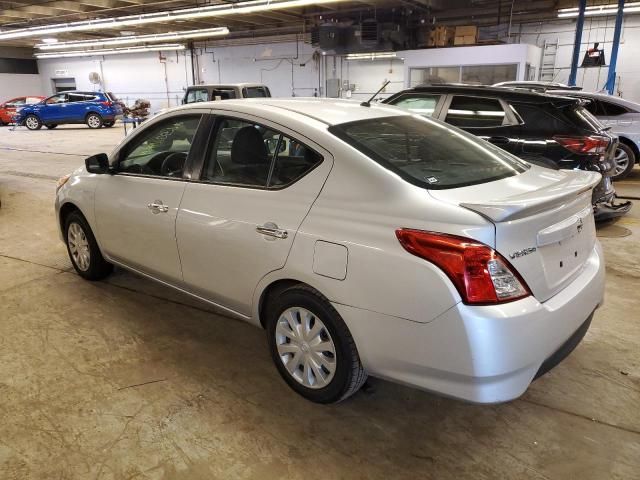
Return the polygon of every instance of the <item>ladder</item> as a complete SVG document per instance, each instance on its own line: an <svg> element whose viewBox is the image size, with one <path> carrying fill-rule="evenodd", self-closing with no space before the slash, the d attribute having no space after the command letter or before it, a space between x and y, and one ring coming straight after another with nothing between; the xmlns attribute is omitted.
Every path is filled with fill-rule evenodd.
<svg viewBox="0 0 640 480"><path fill-rule="evenodd" d="M545 40L544 41L540 73L540 81L550 82L554 81L556 74L556 60L559 42L559 39L555 39L555 41Z"/></svg>

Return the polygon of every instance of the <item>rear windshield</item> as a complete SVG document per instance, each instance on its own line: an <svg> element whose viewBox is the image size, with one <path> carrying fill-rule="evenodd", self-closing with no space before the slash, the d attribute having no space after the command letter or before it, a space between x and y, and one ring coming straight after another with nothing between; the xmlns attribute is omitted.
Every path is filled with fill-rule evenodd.
<svg viewBox="0 0 640 480"><path fill-rule="evenodd" d="M107 99L113 102L117 102L119 101L117 97L111 92L106 92Z"/></svg>
<svg viewBox="0 0 640 480"><path fill-rule="evenodd" d="M337 125L329 128L331 132L383 166L397 174L410 183L429 189L447 189L489 182L512 176L523 172L529 168L528 164L502 150L463 131L440 122L417 115L415 116L399 116L370 119Z"/></svg>

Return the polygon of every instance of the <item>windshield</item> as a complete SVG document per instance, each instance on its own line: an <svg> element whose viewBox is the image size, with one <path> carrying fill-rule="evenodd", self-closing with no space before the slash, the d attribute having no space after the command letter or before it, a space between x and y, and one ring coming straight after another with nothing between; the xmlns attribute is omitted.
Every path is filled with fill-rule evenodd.
<svg viewBox="0 0 640 480"><path fill-rule="evenodd" d="M416 115L368 119L329 127L331 132L383 166L396 173L408 182L429 189L447 189L489 182L512 176L523 172L529 168L528 164L504 151L461 130L431 119Z"/></svg>

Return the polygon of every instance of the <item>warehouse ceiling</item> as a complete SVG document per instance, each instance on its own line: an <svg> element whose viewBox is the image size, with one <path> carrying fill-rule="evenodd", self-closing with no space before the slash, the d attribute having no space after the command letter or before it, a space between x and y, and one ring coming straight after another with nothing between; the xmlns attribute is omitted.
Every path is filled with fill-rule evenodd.
<svg viewBox="0 0 640 480"><path fill-rule="evenodd" d="M55 35L60 40L96 39L126 35L148 34L226 26L231 32L224 42L267 36L307 33L319 23L352 21L356 22L372 18L381 21L392 22L408 28L433 23L495 25L507 23L510 19L518 22L555 17L557 8L568 5L573 7L574 1L538 0L527 1L517 0L349 0L336 3L316 4L279 10L159 23L96 31L82 31ZM0 30L5 31L13 29L94 19L98 19L212 5L229 5L238 2L219 0L204 2L175 0L0 0ZM42 40L39 36L1 41L0 45L32 46Z"/></svg>

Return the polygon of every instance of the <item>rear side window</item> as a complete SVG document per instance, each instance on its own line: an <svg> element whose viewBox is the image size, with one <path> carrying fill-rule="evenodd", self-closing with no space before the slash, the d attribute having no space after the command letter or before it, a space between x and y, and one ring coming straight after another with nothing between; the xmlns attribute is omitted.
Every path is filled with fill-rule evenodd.
<svg viewBox="0 0 640 480"><path fill-rule="evenodd" d="M423 116L401 116L370 119L333 126L328 130L375 161L413 184L429 189L443 189L460 187L488 182L512 176L525 171L528 165L500 149L480 140L474 136Z"/></svg>
<svg viewBox="0 0 640 480"><path fill-rule="evenodd" d="M455 95L452 100L449 107L445 121L450 124L462 128L494 127L506 124L506 114L499 100L487 98L480 98Z"/></svg>
<svg viewBox="0 0 640 480"><path fill-rule="evenodd" d="M322 157L314 151L299 141L270 128L249 121L227 118L221 118L218 123L216 136L202 174L202 180L209 182L259 188L281 188L294 182L309 172L322 161Z"/></svg>
<svg viewBox="0 0 640 480"><path fill-rule="evenodd" d="M600 100L600 110L599 114L603 116L617 116L622 115L629 112L629 110L623 106L608 102Z"/></svg>
<svg viewBox="0 0 640 480"><path fill-rule="evenodd" d="M600 122L584 107L578 104L571 104L560 107L555 107L550 104L523 104L513 103L512 106L517 113L523 120L523 125L521 131L523 135L548 136L570 133L576 129L592 132L599 132L604 128Z"/></svg>
<svg viewBox="0 0 640 480"><path fill-rule="evenodd" d="M70 93L68 97L68 101L73 103L76 102L92 101L97 99L97 96L93 94L74 93Z"/></svg>
<svg viewBox="0 0 640 480"><path fill-rule="evenodd" d="M261 98L270 97L269 90L264 87L247 87L243 89L243 94L245 98Z"/></svg>
<svg viewBox="0 0 640 480"><path fill-rule="evenodd" d="M393 105L402 108L406 109L417 114L432 117L441 95L429 94L417 94L415 95L403 95L392 102Z"/></svg>

